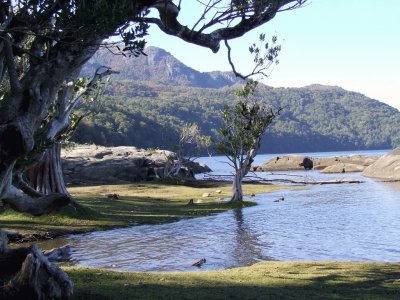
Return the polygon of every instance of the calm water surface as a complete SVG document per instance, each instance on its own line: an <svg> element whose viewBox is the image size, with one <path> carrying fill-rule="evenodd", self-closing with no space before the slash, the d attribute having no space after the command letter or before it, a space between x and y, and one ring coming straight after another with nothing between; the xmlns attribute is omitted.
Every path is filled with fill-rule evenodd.
<svg viewBox="0 0 400 300"><path fill-rule="evenodd" d="M72 236L61 241L71 245L73 249L72 257L74 262L82 265L123 270L158 271L190 271L198 268L190 266L196 260L204 257L208 261L203 265L202 270L221 269L247 265L260 261L271 260L318 260L351 261L383 261L400 262L400 183L385 183L366 178L357 173L325 175L315 171L280 172L303 179L312 180L348 177L365 181L360 184L347 184L312 186L307 190L285 190L272 193L258 195L254 198L259 205L249 208L231 211L208 217L184 220L174 223L159 225L147 225ZM227 165L220 160L205 158L201 161L208 162L216 174L224 174L228 172ZM263 162L275 155L259 155L255 164ZM310 156L331 156L332 153L315 154ZM273 201L283 196L285 200L277 203ZM268 173L263 173L269 179L272 175ZM382 153L377 151L366 154L378 154ZM333 153L333 155L342 155L348 153Z"/></svg>

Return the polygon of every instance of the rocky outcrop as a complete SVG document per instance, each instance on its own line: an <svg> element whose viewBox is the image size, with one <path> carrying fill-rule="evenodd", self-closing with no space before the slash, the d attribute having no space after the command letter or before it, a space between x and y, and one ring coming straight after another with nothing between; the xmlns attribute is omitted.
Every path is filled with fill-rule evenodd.
<svg viewBox="0 0 400 300"><path fill-rule="evenodd" d="M321 170L321 172L330 173L358 172L362 172L366 167L375 162L378 158L364 155L353 155L341 157L312 158L299 155L290 155L286 156L276 157L259 166L254 167L254 171L267 171L271 172L280 171L304 170L305 166L304 162L307 162L307 166L313 165L313 170Z"/></svg>
<svg viewBox="0 0 400 300"><path fill-rule="evenodd" d="M366 167L362 165L349 163L338 163L330 166L328 166L321 170L321 173L341 173L358 172L362 172Z"/></svg>
<svg viewBox="0 0 400 300"><path fill-rule="evenodd" d="M400 181L400 146L394 150L386 154L381 157L375 162L366 168L362 174L365 176L370 177L376 178L389 181Z"/></svg>
<svg viewBox="0 0 400 300"><path fill-rule="evenodd" d="M304 156L296 155L291 155L289 156L278 156L274 158L259 166L254 167L253 170L256 171L262 172L263 171L279 171L300 170L304 170L304 167L299 164L302 164L305 158Z"/></svg>
<svg viewBox="0 0 400 300"><path fill-rule="evenodd" d="M139 149L135 147L107 147L92 145L80 145L70 149L62 150L63 173L66 183L70 185L97 184L106 184L123 183L161 178L166 174L165 170L168 156L174 156L173 152L162 150L149 150ZM210 170L207 166L194 163L191 163L189 167L182 167L179 172L178 177L193 178L195 173L209 172Z"/></svg>

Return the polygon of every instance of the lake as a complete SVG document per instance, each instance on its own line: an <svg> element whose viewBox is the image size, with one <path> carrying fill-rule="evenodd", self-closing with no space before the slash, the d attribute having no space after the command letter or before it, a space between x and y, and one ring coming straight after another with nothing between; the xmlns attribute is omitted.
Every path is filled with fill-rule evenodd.
<svg viewBox="0 0 400 300"><path fill-rule="evenodd" d="M146 225L71 236L62 241L72 246L72 258L75 264L120 270L155 271L192 271L198 268L190 266L194 261L204 257L207 261L200 270L222 269L249 265L259 261L276 260L370 261L400 262L400 183L386 183L367 178L358 173L336 174L322 174L317 171L297 171L295 172L278 172L285 175L262 173L256 174L267 178L287 176L311 180L322 180L345 177L365 181L359 184L348 184L311 186L305 190L286 190L258 195L253 198L259 205L253 207L231 211L207 217L182 220L174 223L159 225ZM219 175L230 174L230 169L221 156L217 158L200 158L199 162L205 162ZM353 152L307 153L312 157L357 154L379 155L387 151L361 151ZM254 164L262 163L277 155L258 155ZM280 197L284 197L285 201L273 202Z"/></svg>

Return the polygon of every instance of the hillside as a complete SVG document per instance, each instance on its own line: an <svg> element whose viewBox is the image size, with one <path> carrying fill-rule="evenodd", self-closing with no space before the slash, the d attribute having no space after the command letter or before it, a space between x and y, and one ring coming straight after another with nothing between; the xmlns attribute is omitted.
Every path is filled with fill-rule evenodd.
<svg viewBox="0 0 400 300"><path fill-rule="evenodd" d="M99 114L85 120L74 137L76 141L112 146L123 145L131 145L147 148L161 148L172 149L176 143L179 127L185 122L197 122L204 133L215 137L221 121L219 115L224 105L231 105L235 99L233 95L234 90L240 88L240 84L235 80L230 79L229 74L221 73L216 77L209 73L200 73L184 65L163 50L153 48L150 52L154 56L141 57L132 62L120 56L112 57L109 64L121 73L110 81L104 96L104 103ZM313 85L301 88L273 88L261 85L260 91L265 99L274 107L283 107L282 113L269 129L260 150L265 153L374 149L394 148L400 144L400 112L392 107L358 93L347 91L339 87ZM90 65L103 64L97 55ZM226 75L224 81L218 76Z"/></svg>

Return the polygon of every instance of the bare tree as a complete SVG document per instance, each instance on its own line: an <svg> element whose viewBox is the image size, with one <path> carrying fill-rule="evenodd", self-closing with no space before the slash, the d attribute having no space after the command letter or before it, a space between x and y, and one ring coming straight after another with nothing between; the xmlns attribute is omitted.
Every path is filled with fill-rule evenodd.
<svg viewBox="0 0 400 300"><path fill-rule="evenodd" d="M201 134L200 130L197 124L193 123L187 123L182 126L179 133L179 139L178 143L175 148L175 155L171 155L167 156L167 167L165 168L166 176L170 177L177 176L183 166L187 166L189 164L201 154L205 152L211 144L211 137Z"/></svg>

